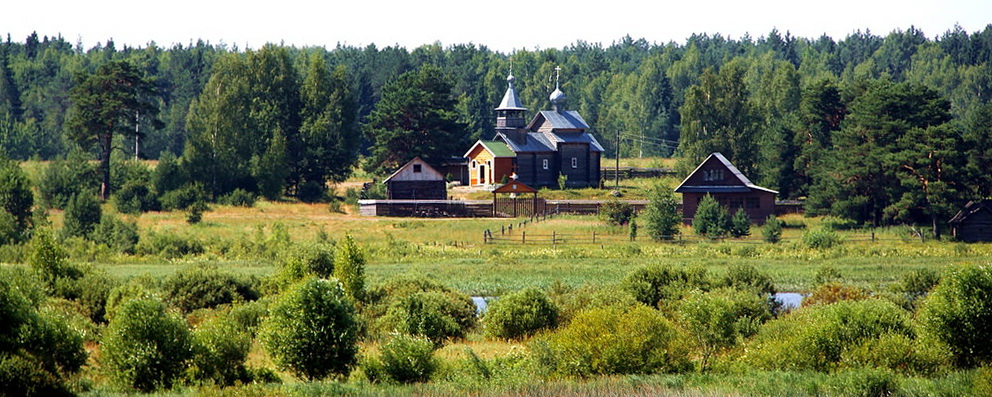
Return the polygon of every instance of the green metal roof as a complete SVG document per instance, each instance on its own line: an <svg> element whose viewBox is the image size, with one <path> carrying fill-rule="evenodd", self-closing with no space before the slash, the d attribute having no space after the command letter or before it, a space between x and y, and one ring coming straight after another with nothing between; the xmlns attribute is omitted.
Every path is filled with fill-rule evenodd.
<svg viewBox="0 0 992 397"><path fill-rule="evenodd" d="M480 141L486 149L487 149L496 157L516 157L516 153L511 150L504 142L498 141Z"/></svg>

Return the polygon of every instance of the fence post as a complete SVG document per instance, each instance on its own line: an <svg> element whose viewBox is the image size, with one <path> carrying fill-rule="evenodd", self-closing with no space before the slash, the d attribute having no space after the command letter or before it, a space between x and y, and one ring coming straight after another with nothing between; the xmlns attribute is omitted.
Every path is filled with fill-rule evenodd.
<svg viewBox="0 0 992 397"><path fill-rule="evenodd" d="M526 231L523 231L521 235L521 243L524 244L526 243Z"/></svg>
<svg viewBox="0 0 992 397"><path fill-rule="evenodd" d="M553 231L552 238L553 247L554 245L555 247L557 243L556 238L556 231Z"/></svg>
<svg viewBox="0 0 992 397"><path fill-rule="evenodd" d="M592 243L595 244L596 240L596 233L594 230L592 233Z"/></svg>
<svg viewBox="0 0 992 397"><path fill-rule="evenodd" d="M875 240L875 233L874 229L872 229L871 234L871 240L874 244Z"/></svg>
<svg viewBox="0 0 992 397"><path fill-rule="evenodd" d="M501 235L505 235L505 226L501 225Z"/></svg>

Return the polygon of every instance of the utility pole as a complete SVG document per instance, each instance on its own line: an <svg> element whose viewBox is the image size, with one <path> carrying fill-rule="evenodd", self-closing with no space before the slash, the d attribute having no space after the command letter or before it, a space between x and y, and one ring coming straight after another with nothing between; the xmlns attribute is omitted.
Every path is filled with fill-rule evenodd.
<svg viewBox="0 0 992 397"><path fill-rule="evenodd" d="M619 171L620 149L620 130L616 130L616 157L615 162L616 160L615 171L615 188L618 193L619 191Z"/></svg>

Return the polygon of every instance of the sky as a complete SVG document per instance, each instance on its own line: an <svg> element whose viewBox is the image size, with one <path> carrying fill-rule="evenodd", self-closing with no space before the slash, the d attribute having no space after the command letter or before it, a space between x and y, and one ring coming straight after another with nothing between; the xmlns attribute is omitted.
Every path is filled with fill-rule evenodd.
<svg viewBox="0 0 992 397"><path fill-rule="evenodd" d="M267 43L335 48L338 44L363 47L371 43L381 47L397 45L412 49L439 41L443 46L471 43L505 53L523 49L563 48L578 41L608 46L627 35L654 43L682 42L693 33L719 34L736 40L747 34L754 40L766 35L773 29L799 37L816 38L825 34L838 41L859 30L881 35L915 26L932 39L959 25L968 32L980 31L992 21L992 0L829 0L823 1L783 0L661 0L649 1L615 0L596 1L512 0L483 2L467 0L358 0L346 1L282 0L274 1L180 0L157 1L115 0L50 0L41 2L11 1L0 7L0 34L9 33L14 41L22 42L31 32L81 43L86 50L111 38L117 46L145 47L151 41L162 47L204 40L212 44L237 45L239 49L258 48Z"/></svg>

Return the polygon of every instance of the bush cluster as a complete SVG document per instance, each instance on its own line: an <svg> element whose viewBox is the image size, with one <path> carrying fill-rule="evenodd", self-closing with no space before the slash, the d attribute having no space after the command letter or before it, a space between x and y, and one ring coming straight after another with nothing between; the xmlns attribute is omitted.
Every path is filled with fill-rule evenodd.
<svg viewBox="0 0 992 397"><path fill-rule="evenodd" d="M580 313L565 327L532 344L531 348L539 364L551 373L568 376L580 376L651 373L664 372L681 372L690 368L689 349L684 336L672 322L667 319L657 310L642 306L628 308L608 307L591 309Z"/></svg>
<svg viewBox="0 0 992 397"><path fill-rule="evenodd" d="M476 323L475 307L470 297L423 276L400 276L386 281L370 289L367 296L368 306L365 312L370 318L374 318L373 331L380 334L398 332L426 337L434 343L439 345L450 339L463 337Z"/></svg>
<svg viewBox="0 0 992 397"><path fill-rule="evenodd" d="M170 388L187 367L193 355L191 335L185 323L182 319L168 313L164 304L153 298L127 300L117 310L115 315L106 328L101 345L101 357L111 376L119 386L144 392Z"/></svg>
<svg viewBox="0 0 992 397"><path fill-rule="evenodd" d="M228 273L222 272L215 267L201 266L194 266L177 272L165 279L162 286L165 301L187 313L197 309L208 308L213 308L223 304L250 301L258 299L259 294L256 288L256 282Z"/></svg>
<svg viewBox="0 0 992 397"><path fill-rule="evenodd" d="M545 293L535 287L531 287L520 291L502 296L490 305L484 319L486 332L491 337L505 339L518 339L530 336L543 329L551 329L557 326L558 316L558 309Z"/></svg>
<svg viewBox="0 0 992 397"><path fill-rule="evenodd" d="M311 380L322 379L332 375L347 375L355 362L358 349L358 326L355 309L336 280L312 278L295 285L281 296L272 308L270 316L263 322L259 336L264 346L278 366L288 370L297 376Z"/></svg>
<svg viewBox="0 0 992 397"><path fill-rule="evenodd" d="M363 364L363 370L371 382L388 381L402 383L426 382L437 369L439 365L433 354L435 346L431 341L425 338L402 334L396 334L380 348L380 357L366 360Z"/></svg>

